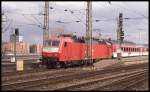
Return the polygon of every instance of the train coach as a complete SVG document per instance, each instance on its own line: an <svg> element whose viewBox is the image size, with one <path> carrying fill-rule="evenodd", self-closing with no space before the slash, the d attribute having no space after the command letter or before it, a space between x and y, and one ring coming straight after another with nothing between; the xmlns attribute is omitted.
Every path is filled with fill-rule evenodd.
<svg viewBox="0 0 150 92"><path fill-rule="evenodd" d="M148 48L145 47L141 45L131 44L123 44L120 46L121 50L120 52L122 57L138 56L148 55ZM112 45L113 51L113 56L112 54L113 58L116 58L117 57L117 53L119 52L117 48L119 48L119 45L118 44L114 44Z"/></svg>

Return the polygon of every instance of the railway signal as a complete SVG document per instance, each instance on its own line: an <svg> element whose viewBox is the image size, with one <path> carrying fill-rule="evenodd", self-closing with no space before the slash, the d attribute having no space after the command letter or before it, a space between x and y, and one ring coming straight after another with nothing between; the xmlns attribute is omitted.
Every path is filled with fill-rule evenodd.
<svg viewBox="0 0 150 92"><path fill-rule="evenodd" d="M14 57L16 63L16 36L20 35L19 34L19 29L17 28L15 28L15 32L14 36L15 34L14 39L15 39L14 44Z"/></svg>
<svg viewBox="0 0 150 92"><path fill-rule="evenodd" d="M121 43L123 43L124 37L124 31L120 31L120 39Z"/></svg>
<svg viewBox="0 0 150 92"><path fill-rule="evenodd" d="M121 44L123 43L124 37L123 24L123 14L121 12L119 15L118 23L117 34L118 46L119 44L117 56L120 61L122 57L121 52Z"/></svg>

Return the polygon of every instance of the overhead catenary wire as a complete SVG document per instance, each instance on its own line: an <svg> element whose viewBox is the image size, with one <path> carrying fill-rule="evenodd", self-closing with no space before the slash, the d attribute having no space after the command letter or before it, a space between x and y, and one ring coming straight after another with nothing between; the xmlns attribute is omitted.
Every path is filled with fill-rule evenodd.
<svg viewBox="0 0 150 92"><path fill-rule="evenodd" d="M96 19L92 21L94 22L107 21L105 22L110 21L116 21L116 19L108 19L102 20L104 19L94 18ZM141 19L145 19L145 17L137 17L135 18L127 17L123 19L128 20L134 20ZM79 17L75 16L74 12L75 13L73 10L66 8L68 9L64 9L64 11L68 11L74 16L81 21L81 19ZM75 22L73 21L74 22L69 22L71 23ZM53 9L54 9L54 8L53 7ZM146 16L146 18L147 18L147 17ZM84 24L85 24L85 23L84 22Z"/></svg>
<svg viewBox="0 0 150 92"><path fill-rule="evenodd" d="M81 19L74 14L79 11L81 12L81 11L86 9L72 10L72 9L65 8L64 9L62 8L60 10L62 10L62 11L69 11L73 16L76 17L78 20L75 21L70 21L70 22L61 21L60 23L68 24L67 23L81 23L82 22ZM102 19L99 19L99 18L95 18L95 20L93 20L93 22L101 22L101 21L104 21L104 22L109 22L109 21L116 21L116 19L105 19L105 20ZM36 24L38 25L41 24L39 20L37 20L38 19L32 16L35 20L33 20L26 17L28 19L31 21L32 20L32 21L35 21L36 20L38 23L36 23L34 22ZM146 19L141 17L140 18L124 18L125 20L137 20L137 19ZM29 14L29 15L39 15L40 16L40 14ZM56 7L54 7L52 9L58 9L58 7L56 8ZM22 14L25 17L25 15L27 15L27 14ZM59 6L55 4L55 6ZM113 4L111 3L112 6ZM51 5L50 7L52 7ZM72 12L74 12L73 14ZM85 25L85 23L83 23ZM39 23L39 24L38 24Z"/></svg>
<svg viewBox="0 0 150 92"><path fill-rule="evenodd" d="M65 24L72 23L82 23L81 18L79 18L76 14L77 12L81 14L81 15L85 15L81 13L84 13L82 11L86 10L85 9L81 9L75 10L67 8L62 8L62 7L59 9L60 6L58 7L49 6L54 8L51 9L56 10L54 9L58 10L58 9L63 11L64 13L65 10L70 12L70 14L78 19L79 20L69 21L67 22L66 20L66 22L62 20L59 21L62 21L58 23L61 23ZM34 20L34 24L32 24L38 27L41 25L38 25L42 23L38 23L41 21L40 20L36 20L35 17L32 17L32 20L30 17L30 20L27 16L24 15L26 15L28 14L23 15L25 16L25 18L29 20L31 22L32 21L33 22ZM116 21L116 19L104 19L96 18L92 21L97 23L100 22L108 22L109 24L109 21ZM145 17L141 16L141 17L132 18L128 17L124 18L125 22L127 20L135 20L135 21L143 19L147 19L149 17ZM35 14L31 13L33 14L29 14L30 16L33 15L38 15L39 16L43 14ZM57 22L57 24L59 20L58 20L56 21L54 22ZM54 6L59 6L55 4ZM113 5L113 3L110 4ZM20 13L15 13L18 14Z"/></svg>
<svg viewBox="0 0 150 92"><path fill-rule="evenodd" d="M125 7L126 5L126 9L127 9L134 12L135 13L143 17L148 19L149 18L144 15L145 14L140 13L136 10L134 10L136 9L128 4L128 6L126 3L122 3ZM132 9L131 10L131 8L132 8Z"/></svg>

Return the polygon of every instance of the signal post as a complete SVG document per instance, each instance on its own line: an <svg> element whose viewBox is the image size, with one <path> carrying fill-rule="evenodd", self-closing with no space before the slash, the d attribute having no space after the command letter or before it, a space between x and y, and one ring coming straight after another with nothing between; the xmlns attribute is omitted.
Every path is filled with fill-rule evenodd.
<svg viewBox="0 0 150 92"><path fill-rule="evenodd" d="M117 36L118 46L119 44L117 51L117 57L119 61L120 59L121 61L122 57L121 51L122 53L121 48L121 44L123 43L124 37L123 24L123 14L121 13L119 14L118 25L117 32Z"/></svg>

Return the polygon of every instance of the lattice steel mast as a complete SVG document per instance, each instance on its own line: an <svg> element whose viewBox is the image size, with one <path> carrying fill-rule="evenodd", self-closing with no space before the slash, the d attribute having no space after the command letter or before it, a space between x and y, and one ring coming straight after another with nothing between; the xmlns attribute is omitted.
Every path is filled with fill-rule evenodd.
<svg viewBox="0 0 150 92"><path fill-rule="evenodd" d="M49 2L47 1L45 1L44 15L44 20L43 33L43 46L45 46L45 40L49 38Z"/></svg>
<svg viewBox="0 0 150 92"><path fill-rule="evenodd" d="M87 5L86 14L86 60L90 60L91 63L92 61L92 2L91 1L87 1Z"/></svg>

